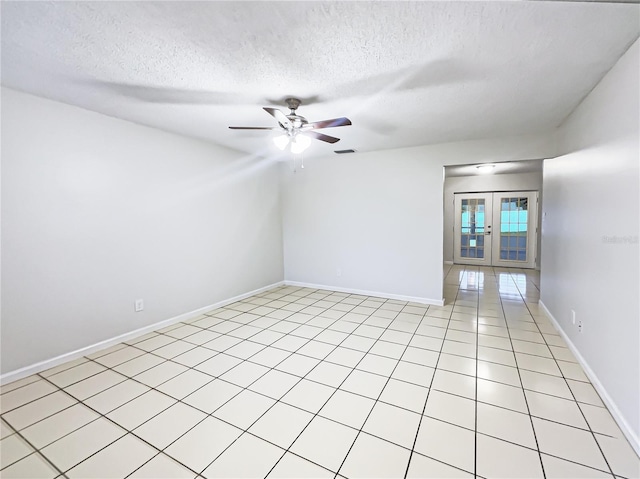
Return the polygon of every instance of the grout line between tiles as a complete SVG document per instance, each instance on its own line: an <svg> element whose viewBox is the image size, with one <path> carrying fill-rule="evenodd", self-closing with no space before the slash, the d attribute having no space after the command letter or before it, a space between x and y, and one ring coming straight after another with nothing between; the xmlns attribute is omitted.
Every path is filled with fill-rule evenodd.
<svg viewBox="0 0 640 479"><path fill-rule="evenodd" d="M523 395L533 434L537 450L541 468L544 477L546 478L546 473L540 450L539 444L530 409L527 396L524 391L524 386L521 375L520 370L518 366L518 357L514 354L520 387L523 391ZM509 339L513 347L510 329L507 328ZM517 289L517 284L514 283ZM504 307L502 304L503 310L504 312ZM494 275L495 278L495 272Z"/></svg>
<svg viewBox="0 0 640 479"><path fill-rule="evenodd" d="M411 338L406 344L402 354L398 360L393 359L397 362L396 363L393 369L387 378L384 385L380 391L375 401L373 406L367 415L355 438L337 471L339 473L348 457L351 451L362 431L375 407L378 402L385 402L380 400L380 396L381 397L395 371L399 365L411 342L415 336L418 329L423 320L424 314L420 321L417 325L414 331L411 336ZM380 438L381 439L394 444L393 442L386 439ZM435 367L433 373L435 376ZM427 394L427 398L428 396L429 391L428 389ZM426 403L426 397L425 399L425 405ZM419 428L419 424L416 432ZM395 444L399 446L404 447L397 444ZM376 343L371 346L373 347ZM361 360L364 359L365 355ZM424 407L423 410L424 413Z"/></svg>
<svg viewBox="0 0 640 479"><path fill-rule="evenodd" d="M579 406L574 393L570 386L564 373L558 364L558 360L554 358L556 365L560 371L564 380L565 384L569 390L579 411L587 425L588 429L602 456L608 468L611 475L615 477L613 470L600 444L597 440L597 438L592 428L583 411ZM524 297L517 284L518 283L514 281L518 290L523 298L523 300L527 309L532 314L528 305L526 301L524 301ZM546 340L543 335L543 338L548 347ZM525 397L526 400L526 394Z"/></svg>
<svg viewBox="0 0 640 479"><path fill-rule="evenodd" d="M4 464L1 466L3 470L4 469L34 454L40 456L56 470L59 473L57 474L67 478L67 477L60 468L59 468L37 448L28 440L15 428L4 418L2 419L13 429L15 434L30 447L32 448L34 452L9 464Z"/></svg>
<svg viewBox="0 0 640 479"><path fill-rule="evenodd" d="M422 423L423 418L425 417L425 413L428 400L431 392L434 379L438 369L438 364L442 355L442 350L444 346L444 342L443 342L434 367L434 372L431 379L429 386L428 392L426 397L418 426L411 449L411 451L405 472L404 477L406 479L410 470L411 462L414 453L416 453L415 448ZM450 323L450 319L447 323L447 332ZM456 291L456 299L458 294L459 288ZM455 297L453 303L455 305ZM450 268L449 272L452 270Z"/></svg>
<svg viewBox="0 0 640 479"><path fill-rule="evenodd" d="M80 401L84 406L90 409L100 416L96 419L65 435L58 438L54 441L44 447L46 447L69 435L73 432L78 430L86 426L91 423L96 421L101 418L103 418L116 425L116 426L139 439L158 451L163 452L167 448L174 442L187 433L201 422L211 415L207 414L203 420L199 422L183 434L181 435L171 443L161 450L155 446L133 432L133 430L129 430L121 425L112 420L105 415L88 405L83 402L85 401ZM69 470L77 466L97 454L101 451L115 442L119 440L127 434L121 436L114 441L111 442L97 451L82 460L78 463L72 466ZM161 414L165 411L172 407L178 402L183 402L180 400L176 400L176 402L149 418L141 424L137 426L133 429L136 429ZM78 400L69 393L52 382L47 378L45 378L39 375L42 379L51 384L68 395L72 398ZM189 467L172 457L170 457L174 460L185 467L186 467L192 471L196 474L199 474ZM34 448L34 449L46 458L40 449ZM121 407L130 402L134 400L135 398L126 402L118 407ZM86 358L90 361L98 363L90 358ZM174 378L171 378L158 385L164 384L162 383L169 381ZM152 387L150 389L156 390L158 392L163 393ZM172 399L176 399L174 397L168 396ZM227 402L231 400L234 396L227 401ZM149 387L148 385L144 384L145 386ZM216 376L212 381L216 379ZM105 369L110 369L109 367ZM133 379L132 377L128 379ZM46 459L50 462L48 458ZM56 467L57 471L59 469ZM247 388L243 388L243 390L245 389ZM240 392L237 394L240 394L241 390ZM223 405L219 406L222 407ZM113 410L118 409L116 408ZM6 418L5 421L6 423Z"/></svg>
<svg viewBox="0 0 640 479"><path fill-rule="evenodd" d="M478 379L478 372L479 356L478 358L479 329L477 326L477 321L479 316L479 312L476 315L476 323L475 346L476 357L475 364L475 380L474 382L475 386L474 409L474 475L478 476L478 466L477 462L478 456ZM479 290L477 296L478 312L479 310Z"/></svg>
<svg viewBox="0 0 640 479"><path fill-rule="evenodd" d="M290 449L293 445L304 432L311 423L319 414L322 409L331 399L340 388L347 380L353 372L353 371L357 370L357 367L360 363L370 352L373 347L379 339L373 342L369 348L360 359L355 366L351 367L351 371L341 382L337 387L335 387L332 393L318 410L314 413L312 418L303 429L289 446L286 451L290 453ZM334 472L336 478L339 474L339 470L342 466L342 462L337 470L331 472ZM349 450L350 451L358 436L357 434L353 441ZM277 466L277 462L271 469L267 475ZM347 335L340 344L346 340L351 335ZM375 402L371 409L372 411L375 406ZM343 461L343 463L348 454L347 452ZM388 326L385 329L386 332L388 330ZM358 432L359 435L360 430L361 432L362 426ZM397 360L397 365L400 360ZM332 419L323 418L325 419L330 420ZM372 412L370 410L369 414ZM346 427L351 427L350 425ZM347 367L349 366L344 366ZM365 421L366 423L366 418ZM340 424L342 423L337 423ZM364 427L364 422L363 425Z"/></svg>
<svg viewBox="0 0 640 479"><path fill-rule="evenodd" d="M440 337L428 336L424 334L417 333L421 324L425 324L425 318L431 317L427 314L432 308L435 314L440 314L441 316L443 313L436 313L436 311L447 311L448 309L445 307L444 309L440 309L439 307L430 307L425 308L425 312L417 316L420 318L411 335L409 341L404 343L401 342L399 343L393 341L390 342L403 347L402 355L399 358L382 355L371 352L372 349L377 344L382 341L387 341L386 339L381 339L385 331L399 331L407 334L407 329L395 329L391 327L396 321L401 321L397 323L397 327L403 322L398 319L398 315L403 311L392 311L395 314L394 319L388 320L388 318L379 317L381 321L383 319L386 321L388 320L389 322L386 327L382 328L379 325L367 324L368 320L375 317L373 316L373 312L380 310L382 305L387 304L397 304L391 301L382 301L375 307L370 303L365 307L373 309L373 312L365 314L364 313L356 313L356 314L362 314L365 319L359 322L357 321L349 321L349 319L343 319L343 317L369 300L367 297L359 302L359 304L342 303L342 302L333 303L334 305L343 304L341 308L347 307L349 311L342 311L341 309L332 309L332 307L326 308L324 302L322 308L324 311L333 310L343 314L337 318L329 318L321 315L322 313L319 313L319 315L314 315L310 313L309 318L305 322L299 323L299 322L289 321L292 324L297 324L297 326L292 330L287 333L280 333L285 335L282 338L289 336L303 339L306 341L293 351L287 349L278 348L277 346L273 346L274 343L268 344L256 342L250 339L254 336L260 334L274 326L288 320L287 319L297 313L294 312L286 317L283 318L273 318L265 315L260 315L246 323L235 323L239 325L235 328L225 331L224 333L219 333L213 329L209 329L223 323L228 322L234 323L233 318L240 316L246 311L239 311L232 308L225 307L217 309L216 312L221 312L221 311L235 311L239 313L232 318L229 319L218 318L212 314L205 313L203 316L219 319L221 321L207 328L204 328L195 324L192 324L191 321L189 322L178 323L170 329L165 328L165 331L156 333L154 337L162 335L171 339L171 341L165 345L155 348L150 351L135 346L135 343L124 343L126 346L132 347L141 351L142 353L139 357L142 357L144 354L151 354L154 357L157 357L163 361L159 365L167 361L174 362L175 364L180 364L183 367L187 368L181 373L171 378L165 380L164 382L160 383L156 387L151 387L131 377L114 370L114 368L126 363L135 360L135 357L115 365L112 365L112 367L107 367L101 364L102 367L106 368L104 370L89 376L74 383L73 384L76 384L107 370L111 370L120 374L125 378L123 382L129 379L142 384L150 390L153 389L163 394L167 394L160 391L155 388L187 372L189 369L193 369L203 362L210 360L212 358L224 353L231 355L230 353L225 352L239 344L245 344L244 341L249 341L249 343L253 343L262 346L259 350L257 350L247 357L236 357L240 359L240 362L228 370L217 376L206 373L204 371L195 370L208 375L212 378L211 380L204 385L190 392L189 395L203 387L205 387L207 384L211 384L212 381L220 380L226 382L224 379L221 379L221 376L232 370L243 363L249 362L253 364L259 364L258 362L251 361L252 358L261 352L269 348L280 349L282 351L286 351L289 354L278 363L272 367L268 367L265 373L254 380L246 386L240 386L240 391L238 392L239 395L242 391L249 389L251 391L266 397L270 397L256 391L251 390L250 388L257 381L273 370L281 363L291 357L293 354L300 354L306 357L310 357L317 361L313 368L301 377L299 376L299 380L289 390L280 396L279 399L270 398L276 402L260 416L254 421L254 423L259 420L265 414L278 402L282 402L289 406L300 409L298 406L290 405L281 400L290 391L294 388L302 381L302 379L307 379L308 381L318 382L319 384L324 384L306 377L321 363L326 361L327 363L331 363L331 361L327 361L326 358L339 347L359 352L364 354L355 366L348 366L351 370L348 376L337 387L331 386L334 390L327 400L323 405L326 405L326 404L348 378L354 370L361 371L358 369L358 365L369 354L389 359L396 361L393 371L388 375L376 373L371 371L365 371L369 373L376 374L380 376L386 377L385 385L380 392L371 410L367 416L368 419L374 407L379 402L385 402L380 399L391 378L391 376L400 363L404 359L402 359L411 345L410 345L411 340L417 335L432 338L441 342L440 351L438 352L436 363L433 368L434 372L430 383L429 391L427 392L427 397L423 406L423 413L420 418L420 422L422 422L422 417L424 416L427 400L431 390L434 378L438 368L438 363L443 353L443 347L447 344L445 341L451 341L455 343L465 343L445 338L445 337L439 338ZM184 340L190 336L195 334L199 334L202 331L208 330L220 335L219 337L228 336L229 338L234 338L241 341L220 351L208 348L202 344L194 344ZM322 318L323 321L326 321L326 324L321 327L321 331L318 334L321 334L324 331L335 331L339 333L344 333L345 335L338 344L333 343L332 342L325 342L318 339L315 339L317 336L310 338L306 336L298 336L294 334L294 332L311 322L319 318ZM547 337L542 332L536 320L536 316L532 313L527 302L527 298L525 298L520 291L517 282L513 280L512 276L510 282L515 283L516 289L518 289L518 292L519 301L513 301L510 299L504 301L502 299L502 295L498 295L499 304L505 316L504 321L504 326L500 326L507 330L507 333L509 334L509 338L511 342L510 332L512 328L510 323L514 320L505 318L508 316L510 317L514 313L511 312L507 315L505 310L505 302L515 303L509 307L513 308L515 304L524 305L524 307L528 311L530 317L534 320L533 323L537 329L539 334L542 336L544 343L540 343L535 341L531 342L536 344L545 344L550 349L547 342ZM457 321L456 319L452 319L452 317L455 312L455 304L458 298L465 298L459 301L464 301L466 303L469 302L470 294L474 295L477 307L475 308L476 324L479 324L478 319L480 314L480 294L477 288L475 290L464 289L463 291L460 287L460 283L459 282L456 289L456 300L454 300L454 303L448 313L449 315L449 319L447 319L447 328L441 328L440 326L433 326L432 327L438 327L444 330L446 336L447 331L462 331L465 332L465 330L456 329L449 326L463 327L462 324L465 324L465 322L459 321L461 324L458 325L454 322L452 325L451 321ZM213 354L212 356L199 363L192 366L184 365L172 360L181 355L200 347L210 350ZM182 341L188 343L194 347L191 348L171 358L159 356L153 353L154 350L164 347L164 346L168 346L176 341ZM307 345L311 343L311 341L317 342L317 343L326 344L332 346L332 348L323 358L305 355L297 352ZM267 318L274 321L273 324L267 326L260 326L260 330L246 337L239 338L229 334L245 326L250 326L255 321L264 323L264 321L259 321L264 318ZM349 348L342 345L348 338L353 337L365 338L373 341L373 342L366 352L358 349ZM361 325L365 325L381 329L383 332L378 338L372 338L367 336L363 336L355 332ZM169 334L167 334L174 330L186 325L193 326L201 330L180 338L177 338ZM476 330L475 334L476 358L475 359L476 362L476 392L475 395L476 405L475 405L476 408L475 418L476 418L475 436L477 437L477 368L478 368L478 361L479 338L480 336L486 336L486 335L482 335ZM340 321L345 321L357 326L355 329L351 330L351 332L346 332L338 329L329 329L335 324ZM71 397L74 397L62 388L49 381L48 379L41 376L38 376L48 383L53 384L58 389L55 391L20 405L19 408L27 404L47 396L53 394L58 390L61 390ZM120 382L79 401L79 403L93 410L91 407L86 405L85 401L105 391L123 383ZM148 444L144 439L140 438L134 433L132 431L129 431L105 416L104 414L96 412L99 417L104 417L111 422L117 425L120 428L140 439L144 442ZM303 305L302 310L321 301L324 301L327 296L319 298L317 296L322 296L319 294L314 298L309 298L309 300L313 299L311 303ZM318 290L306 290L306 291L302 291L304 288L301 288L297 291L305 294L302 296L299 296L297 301L303 298L316 294ZM248 301L250 298L247 301L240 301L239 303L252 305L251 306L254 306L245 312L249 312L251 314L250 311L263 307L263 306L269 307L268 304L257 305ZM88 361L95 362L97 364L100 364L98 360L102 356L106 356L107 354L116 353L120 349L99 356L94 356L93 358L87 358ZM423 455L414 450L417 437L420 428L420 423L414 439L414 444L412 447L409 462L413 453ZM349 449L350 452L363 429L365 423L366 424L366 419L362 426L358 431L354 441L351 443L351 447ZM297 437L296 441L316 416L320 415L320 411L322 407L319 409L317 411L307 425ZM289 449L293 443L295 443L295 439L289 447L287 448L279 460L278 463L286 455L287 451L300 457L303 457L294 453ZM183 401L187 396L174 402L169 407L171 407L179 402L185 404ZM142 395L137 396L117 407L121 407L134 400ZM234 399L237 395L229 399L223 404L218 407L220 408ZM167 410L165 409L147 420L145 422L152 420L156 416ZM256 297L263 297L269 295L270 291L260 295L256 295ZM182 436L198 425L194 426L176 439L173 442L177 441ZM212 413L207 413L204 411L206 415L204 421L208 416L215 417L213 415L214 410ZM244 433L248 433L258 438L246 429L240 428ZM343 300L357 295L346 295L342 297ZM403 309L410 304L405 302L398 302L403 303L404 305L400 307ZM558 366L558 359L556 359L554 355L552 358L546 358L546 359L553 359ZM339 471L348 456L348 452L338 470ZM379 438L390 443L395 444L393 441L390 441L386 438ZM197 322L206 319L204 317L197 320L194 319L193 322ZM522 381L520 378L520 389L525 390L522 384ZM595 434L591 429L589 429L595 440ZM496 438L502 441L511 443L511 442L500 438ZM329 418L326 419L341 424L339 421L336 421ZM578 401L575 401L575 395L573 395L573 391L570 389L575 402L578 403ZM289 311L284 309L282 305L279 309L283 311ZM448 284L445 284L445 289L450 289ZM502 364L503 366L513 367L497 362L495 364ZM27 384L15 389L16 390L29 385ZM285 288L278 288L271 291L277 291ZM432 318L436 319L446 319L433 316ZM57 372L60 373L68 370L68 368ZM437 352L433 350L427 350L426 348L418 348L427 350L427 351ZM409 470L409 463L407 464L407 471L405 477ZM544 356L530 355L529 356L541 357L544 358ZM516 368L518 370L519 377L520 377L519 368L517 368L517 362L516 362ZM540 374L546 374L538 371L533 371ZM151 445L155 450L160 450L156 447ZM295 302L290 302L286 304L296 304ZM407 311L406 314L413 314L412 312ZM518 328L514 328L519 331L525 331ZM136 375L141 374L143 371L137 372ZM65 388L70 387L72 384L66 385ZM38 453L42 454L39 450L34 448ZM154 368L156 366L153 366L144 371ZM492 335L487 335L492 337L501 337L501 336L492 336ZM339 363L332 363L345 367ZM234 427L239 427L229 423L227 421L224 422L233 425ZM275 311L271 311L265 314L270 314ZM96 452L94 455L101 451L103 448ZM287 297L290 293L280 298ZM358 302L358 299L351 300L356 302ZM453 268L449 268L449 272L453 270ZM455 356L466 357L461 355L455 355ZM168 449L169 445L162 450ZM357 393L352 393L357 395L363 396ZM241 309L245 309L245 306L242 306ZM454 371L455 374L462 374ZM404 381L413 384L411 381ZM59 411L53 414L54 415L62 411ZM273 301L279 301L278 299L274 299ZM531 414L528 414L530 418L532 418ZM155 455L150 460L157 456L157 454ZM528 354L528 353L519 353L519 354ZM453 394L446 391L447 394ZM172 400L176 399L170 396ZM314 324L318 323L319 321L316 321ZM527 323L531 324L531 322L527 321ZM500 348L492 348L492 349L500 349ZM394 406L402 408L402 406ZM518 446L526 447L518 444ZM44 418L40 420L41 421L47 418ZM372 434L375 437L380 437ZM541 454L538 448L538 453ZM420 363L413 363L413 364L420 364ZM10 391L5 392L8 394ZM63 410L68 409L68 408L64 408ZM495 270L493 276L495 276ZM326 302L332 302L327 300ZM308 314L308 313L302 313L302 314ZM514 353L514 357L517 358ZM547 394L542 392L541 394ZM503 409L509 409L504 407ZM249 429L252 425L249 425ZM568 427L574 427L567 425ZM176 460L172 457L172 460ZM276 467L277 463L273 467ZM453 271L454 274L457 272ZM386 311L391 311L387 309ZM512 348L513 348L513 343L512 343ZM265 365L260 365L266 367ZM566 383L566 378L565 378L565 383ZM422 384L420 386L424 387ZM528 410L528 405L527 405L527 410ZM140 427L140 425L135 427ZM56 441L60 439L59 437ZM537 444L537 439L536 439L536 444ZM309 460L308 458L303 458ZM14 408L13 410L18 409ZM399 445L397 446L404 447ZM86 458L83 461L89 458ZM180 463L178 460L177 463ZM188 467L183 464L185 467ZM109 414L109 412L105 414ZM609 466L607 461L607 465ZM74 465L73 467L77 467ZM455 467L451 465L449 466ZM120 438L117 439L118 441ZM561 459L566 460L563 458ZM463 294L461 294L464 291ZM144 394L146 394L147 391ZM75 400L75 397L73 398ZM436 418L436 419L442 421ZM230 447L231 444L228 447ZM223 454L224 451L221 454ZM138 468L143 466L140 466Z"/></svg>

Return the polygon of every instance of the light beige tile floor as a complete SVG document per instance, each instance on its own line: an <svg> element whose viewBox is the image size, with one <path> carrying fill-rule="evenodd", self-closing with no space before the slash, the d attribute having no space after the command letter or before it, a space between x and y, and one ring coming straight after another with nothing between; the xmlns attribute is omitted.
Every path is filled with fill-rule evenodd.
<svg viewBox="0 0 640 479"><path fill-rule="evenodd" d="M560 336L538 307L538 274L534 271L446 266L444 307L294 287L281 287L1 387L1 478L67 478L370 477L543 477L552 478L639 477L640 462Z"/></svg>

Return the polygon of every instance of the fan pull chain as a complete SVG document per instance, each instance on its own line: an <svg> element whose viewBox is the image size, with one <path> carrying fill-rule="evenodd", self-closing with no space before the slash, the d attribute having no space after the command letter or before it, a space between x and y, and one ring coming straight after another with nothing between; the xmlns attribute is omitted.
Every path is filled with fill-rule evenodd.
<svg viewBox="0 0 640 479"><path fill-rule="evenodd" d="M297 174L297 161L299 158L300 162L300 168L304 170L304 153L301 153L297 155L294 154L292 155L293 159L293 172Z"/></svg>

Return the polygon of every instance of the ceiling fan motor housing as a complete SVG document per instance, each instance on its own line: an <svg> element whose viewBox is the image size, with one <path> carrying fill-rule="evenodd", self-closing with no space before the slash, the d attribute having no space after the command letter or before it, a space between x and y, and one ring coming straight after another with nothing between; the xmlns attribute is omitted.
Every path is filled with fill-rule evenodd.
<svg viewBox="0 0 640 479"><path fill-rule="evenodd" d="M309 122L305 118L296 114L296 109L300 106L301 102L298 98L287 98L285 101L287 105L290 110L290 114L286 116L292 124L294 130L298 130Z"/></svg>
<svg viewBox="0 0 640 479"><path fill-rule="evenodd" d="M288 107L292 112L292 114L295 114L295 110L300 106L301 102L299 99L295 98L287 98L285 101Z"/></svg>

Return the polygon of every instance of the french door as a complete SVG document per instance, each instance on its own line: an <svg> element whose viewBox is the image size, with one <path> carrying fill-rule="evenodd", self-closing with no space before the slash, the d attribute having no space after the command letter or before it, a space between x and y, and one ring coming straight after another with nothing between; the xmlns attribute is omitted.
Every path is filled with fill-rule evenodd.
<svg viewBox="0 0 640 479"><path fill-rule="evenodd" d="M455 193L454 262L460 264L530 268L535 268L538 193L531 191L521 191L517 192L469 193Z"/></svg>

